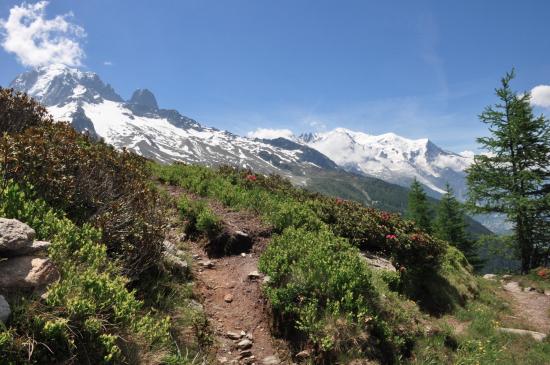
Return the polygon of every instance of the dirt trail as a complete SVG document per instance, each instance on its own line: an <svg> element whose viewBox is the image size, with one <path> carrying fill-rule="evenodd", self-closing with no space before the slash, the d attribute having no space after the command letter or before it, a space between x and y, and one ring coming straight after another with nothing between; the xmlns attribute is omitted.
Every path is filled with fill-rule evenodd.
<svg viewBox="0 0 550 365"><path fill-rule="evenodd" d="M257 216L244 212L231 211L218 202L210 201L209 206L227 225L248 235L252 240L252 246L249 251L228 256L209 257L203 242L189 242L194 261L193 269L198 293L203 300L203 306L214 332L217 360L219 364L288 364L289 352L283 340L277 340L272 336L268 303L261 291L262 277L250 278L251 273L258 270L258 262L259 256L269 241L270 230ZM253 343L243 357L236 345L248 336ZM175 197L186 194L184 190L176 187L167 187L168 192ZM228 338L228 332L241 333L242 330L247 335L238 340Z"/></svg>
<svg viewBox="0 0 550 365"><path fill-rule="evenodd" d="M526 323L529 327L529 329L546 334L550 333L550 296L533 291L529 291L525 292L516 281L511 281L503 284L503 289L509 294L512 299L512 309L514 314L513 318L519 318L521 323Z"/></svg>

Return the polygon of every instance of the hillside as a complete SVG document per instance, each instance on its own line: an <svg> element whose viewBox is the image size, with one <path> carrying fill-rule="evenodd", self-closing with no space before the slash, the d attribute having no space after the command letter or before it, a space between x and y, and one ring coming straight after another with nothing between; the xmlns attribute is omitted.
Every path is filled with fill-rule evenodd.
<svg viewBox="0 0 550 365"><path fill-rule="evenodd" d="M145 89L136 90L128 100L124 100L109 84L104 83L97 74L61 65L51 65L26 72L16 77L10 85L16 90L24 91L45 105L56 120L68 120L76 130L85 132L118 148L125 148L162 163L177 162L195 163L211 166L229 165L239 168L249 168L258 173L267 174L273 173L289 178L294 184L335 196L358 201L367 205L395 212L403 212L406 201L406 191L395 184L408 187L414 176L435 192L440 191L447 181L452 184L459 196L463 196L465 187L463 170L469 160L458 155L446 152L426 141L413 141L391 134L385 137L376 138L355 132L340 129L326 134L303 136L293 141L283 138L267 140L251 139L213 128L206 127L174 110L160 108L154 94ZM491 233L476 221L468 219L470 230L474 235ZM352 165L350 161L342 160L343 156L353 157L361 161L371 161L366 165ZM399 164L394 161L394 155L398 156ZM332 146L332 150L327 150L322 146ZM335 190L335 181L339 186Z"/></svg>
<svg viewBox="0 0 550 365"><path fill-rule="evenodd" d="M475 277L463 254L449 243L434 238L400 216L355 202L310 192L277 175L266 176L247 169L180 164L162 165L127 151L121 151L74 130L69 124L54 122L45 109L26 96L0 88L0 156L3 179L0 196L0 356L7 364L98 363L127 364L334 364L425 364L486 363L539 364L549 362L548 340L541 341L501 331L501 327L529 330L547 321L516 321L520 300L528 308L542 308L540 294L534 299L508 295L498 287L498 283ZM536 279L545 287L545 272ZM511 313L503 303L516 305Z"/></svg>

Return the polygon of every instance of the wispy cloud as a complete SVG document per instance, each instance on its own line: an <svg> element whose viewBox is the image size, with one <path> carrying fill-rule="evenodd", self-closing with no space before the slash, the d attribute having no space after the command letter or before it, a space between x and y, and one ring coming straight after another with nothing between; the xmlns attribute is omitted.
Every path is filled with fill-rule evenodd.
<svg viewBox="0 0 550 365"><path fill-rule="evenodd" d="M550 108L550 85L538 85L531 90L531 102L533 105L545 108Z"/></svg>
<svg viewBox="0 0 550 365"><path fill-rule="evenodd" d="M15 54L19 62L26 66L39 66L56 63L72 66L81 66L85 54L79 42L86 35L83 28L70 22L71 13L63 14L47 20L45 11L48 1L41 1L34 4L28 4L24 2L11 8L7 19L0 19L0 29L2 33L2 46L7 52Z"/></svg>
<svg viewBox="0 0 550 365"><path fill-rule="evenodd" d="M113 64L113 62L111 61L107 61L109 60L103 62L104 67L105 66L112 66Z"/></svg>

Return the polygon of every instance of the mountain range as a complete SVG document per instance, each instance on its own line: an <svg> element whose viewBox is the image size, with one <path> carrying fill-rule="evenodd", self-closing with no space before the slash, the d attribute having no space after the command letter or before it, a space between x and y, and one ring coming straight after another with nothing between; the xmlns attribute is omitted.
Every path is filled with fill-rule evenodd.
<svg viewBox="0 0 550 365"><path fill-rule="evenodd" d="M104 83L97 74L61 65L52 65L27 71L17 76L10 85L14 89L25 92L44 104L56 120L69 121L75 129L101 139L117 148L126 148L144 156L165 163L177 161L210 165L229 165L250 169L265 174L275 173L287 177L294 183L313 190L356 200L383 209L403 212L406 204L407 187L415 177L425 186L433 198L442 194L448 182L460 199L465 198L466 190L464 169L472 162L472 157L445 151L427 139L412 140L390 133L376 136L341 128L321 133L309 133L289 138L262 139L248 138L214 128L206 127L174 110L160 108L153 93L146 89L138 89L126 101L108 84ZM478 233L488 233L487 229L472 220L469 225Z"/></svg>

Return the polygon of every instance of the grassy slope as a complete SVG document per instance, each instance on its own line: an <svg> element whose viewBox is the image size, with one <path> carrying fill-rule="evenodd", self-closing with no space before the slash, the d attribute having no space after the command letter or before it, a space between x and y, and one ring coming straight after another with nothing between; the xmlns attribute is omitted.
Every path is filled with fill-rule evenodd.
<svg viewBox="0 0 550 365"><path fill-rule="evenodd" d="M347 173L337 172L327 172L311 176L307 188L314 191L332 196L336 196L345 199L350 199L380 209L393 212L403 213L407 210L408 189L404 187L389 183L379 179L375 178ZM468 231L475 237L492 233L490 230L474 219L467 217ZM434 207L438 203L437 199L429 197L430 202Z"/></svg>

